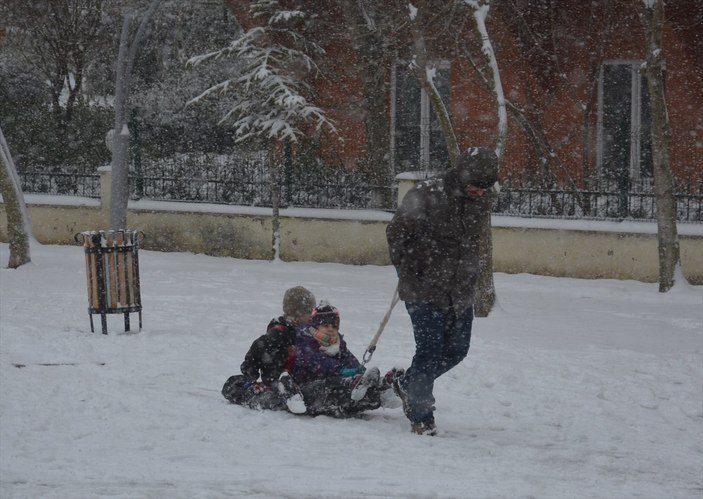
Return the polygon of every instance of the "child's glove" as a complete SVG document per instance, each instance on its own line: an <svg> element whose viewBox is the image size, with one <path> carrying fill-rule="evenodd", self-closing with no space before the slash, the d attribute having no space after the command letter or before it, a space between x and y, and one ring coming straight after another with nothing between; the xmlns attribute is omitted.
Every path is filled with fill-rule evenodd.
<svg viewBox="0 0 703 499"><path fill-rule="evenodd" d="M351 368L341 368L340 371L340 376L345 378L350 377L352 377L356 375L363 374L364 370L360 365L359 367Z"/></svg>
<svg viewBox="0 0 703 499"><path fill-rule="evenodd" d="M255 394L261 393L267 390L267 388L265 384L260 382L251 382L244 385L244 389L251 392Z"/></svg>

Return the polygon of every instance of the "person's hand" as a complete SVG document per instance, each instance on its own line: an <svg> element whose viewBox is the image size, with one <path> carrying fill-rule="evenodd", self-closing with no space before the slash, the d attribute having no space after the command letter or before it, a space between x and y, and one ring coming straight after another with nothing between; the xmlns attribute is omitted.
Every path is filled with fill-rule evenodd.
<svg viewBox="0 0 703 499"><path fill-rule="evenodd" d="M360 367L350 368L341 368L340 371L340 376L345 378L350 377L352 377L356 375L363 374L364 370L363 367L359 366Z"/></svg>

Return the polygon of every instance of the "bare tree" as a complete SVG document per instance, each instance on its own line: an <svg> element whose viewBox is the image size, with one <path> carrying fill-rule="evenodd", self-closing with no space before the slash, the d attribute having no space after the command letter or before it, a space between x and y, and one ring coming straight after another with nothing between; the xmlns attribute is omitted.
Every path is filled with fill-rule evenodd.
<svg viewBox="0 0 703 499"><path fill-rule="evenodd" d="M40 146L50 160L60 164L74 149L66 146L71 139L76 109L81 101L86 72L97 53L96 48L102 33L103 25L101 21L103 2L96 0L39 0L30 2L19 0L7 0L0 3L0 17L3 21L7 36L4 43L9 53L15 55L32 74L39 76L46 82L46 87L41 90L46 93L51 103L50 111L53 116L53 123L46 125L53 135ZM15 145L20 148L16 153L22 153L21 146Z"/></svg>
<svg viewBox="0 0 703 499"><path fill-rule="evenodd" d="M499 68L494 49L486 25L486 21L490 8L490 0L463 0L471 9L476 32L480 35L481 45L481 53L485 62L486 70L484 76L488 83L488 88L495 102L497 119L496 140L496 154L501 161L504 150L508 131L506 101L504 96ZM482 271L478 278L475 311L477 317L487 317L495 304L496 298L495 284L493 278L493 251L491 221L490 213L486 213L481 225L480 252L480 260L482 264ZM490 190L490 195L495 197L495 193Z"/></svg>
<svg viewBox="0 0 703 499"><path fill-rule="evenodd" d="M26 62L42 74L47 80L51 92L52 108L59 123L71 120L74 106L81 93L84 80L84 73L91 58L102 28L101 17L103 3L99 0L44 0L28 2L12 0L3 9L9 8L9 22L18 29L12 33L12 42L21 44L26 49L21 52Z"/></svg>
<svg viewBox="0 0 703 499"><path fill-rule="evenodd" d="M398 58L407 60L410 69L428 98L440 126L449 157L448 168L454 165L460 153L459 141L456 136L450 112L434 82L436 74L436 63L439 59L451 57L458 52L449 43L458 27L469 18L474 32L481 41L480 49L486 70L484 78L496 104L498 127L496 131L496 152L501 156L507 136L507 116L499 70L485 22L489 9L489 1L458 0L453 2L430 0L418 0L411 3L400 1L388 1L381 10L371 3L360 0L355 7L347 6L347 12L351 12L357 16L347 15L359 26L366 26L366 31L358 27L354 32L354 37L364 41L356 46L368 50L368 44L381 44L376 48L377 60L386 60L378 54L385 54L385 58ZM495 291L492 275L492 250L490 218L489 212L482 224L481 258L484 270L479 280L476 312L477 316L487 316L495 301ZM368 92L378 92L387 96L387 87L377 84L364 86L365 97Z"/></svg>
<svg viewBox="0 0 703 499"><path fill-rule="evenodd" d="M391 206L391 191L383 188L392 184L393 178L392 164L390 156L390 116L386 108L387 98L390 92L389 80L390 68L395 61L397 48L397 33L393 20L393 11L389 4L360 0L356 2L340 2L348 33L341 34L349 36L351 45L355 48L358 55L358 62L356 69L360 78L363 103L363 117L366 136L366 155L359 166L367 173L373 185L380 188L374 193L376 206Z"/></svg>
<svg viewBox="0 0 703 499"><path fill-rule="evenodd" d="M481 41L481 53L488 69L487 73L487 77L489 84L489 89L493 97L496 107L497 120L496 141L496 154L500 159L503 154L507 137L507 114L505 97L503 91L499 68L494 49L486 25L486 21L490 8L490 0L463 0L473 11L472 15L475 23L475 30L479 33Z"/></svg>
<svg viewBox="0 0 703 499"><path fill-rule="evenodd" d="M670 162L670 130L664 90L664 63L662 41L662 32L664 17L664 0L643 0L640 4L640 16L644 26L647 47L646 72L650 97L652 125L653 172L657 212L659 260L659 292L667 292L674 284L676 266L680 265L680 251L676 223L676 201L673 190L673 183Z"/></svg>
<svg viewBox="0 0 703 499"><path fill-rule="evenodd" d="M0 169L0 194L2 194L6 213L9 237L9 244L10 254L8 268L16 268L31 261L29 241L31 237L31 228L18 177L10 152L9 147L0 128L0 161L3 165Z"/></svg>
<svg viewBox="0 0 703 499"><path fill-rule="evenodd" d="M450 166L455 165L460 152L459 146L449 112L441 97L440 93L434 84L435 69L434 63L429 56L424 34L422 32L418 18L420 11L413 11L410 16L414 59L411 63L411 68L420 85L428 96L432 107L439 121L448 152Z"/></svg>
<svg viewBox="0 0 703 499"><path fill-rule="evenodd" d="M124 15L116 70L114 131L112 149L112 178L109 227L114 230L127 228L127 208L129 195L128 172L128 161L129 131L127 126L130 90L130 79L137 51L144 36L147 24L158 6L161 0L153 0L143 16L135 35L130 39L130 28L135 18L135 13L129 11Z"/></svg>
<svg viewBox="0 0 703 499"><path fill-rule="evenodd" d="M574 142L581 139L580 172L586 175L593 171L591 148L593 121L601 67L619 17L613 14L613 0L598 0L580 5L576 12L572 3L562 3L546 0L516 1L496 1L496 6L505 22L510 36L518 51L515 63L516 68L526 67L536 76L535 85L523 85L524 97L506 101L507 110L516 121L530 142L535 165L539 165L539 171L533 172L547 185L553 183L558 176L565 179L571 189L579 189L579 182L567 164L575 162L564 155L559 146L549 141L554 135L552 128L558 125L544 118L544 109L538 104L552 101L559 91L573 101L572 109L581 111L581 128L571 127ZM481 76L480 71L475 71L474 76ZM519 73L524 79L530 75ZM503 63L511 64L513 60L507 60ZM470 55L466 57L473 63Z"/></svg>

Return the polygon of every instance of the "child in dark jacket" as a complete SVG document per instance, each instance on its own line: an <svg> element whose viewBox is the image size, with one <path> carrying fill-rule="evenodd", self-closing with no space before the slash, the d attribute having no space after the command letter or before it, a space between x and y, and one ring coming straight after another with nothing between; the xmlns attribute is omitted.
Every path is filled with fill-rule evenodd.
<svg viewBox="0 0 703 499"><path fill-rule="evenodd" d="M343 336L339 332L340 318L338 310L325 301L312 311L310 325L299 328L296 339L295 364L291 374L301 389L308 415L327 415L342 417L381 407L399 407L400 403L392 389L393 379L400 374L393 369L382 378L377 367L365 370L358 360L348 348Z"/></svg>
<svg viewBox="0 0 703 499"><path fill-rule="evenodd" d="M231 376L222 388L222 394L229 402L258 409L289 410L296 413L306 412L301 397L297 396L294 384L286 372L293 367L292 362L295 357L294 352L297 328L304 326L310 319L311 312L315 305L315 297L310 291L300 285L289 289L285 292L283 300L283 315L270 321L266 333L255 340L246 354L240 369L243 374Z"/></svg>

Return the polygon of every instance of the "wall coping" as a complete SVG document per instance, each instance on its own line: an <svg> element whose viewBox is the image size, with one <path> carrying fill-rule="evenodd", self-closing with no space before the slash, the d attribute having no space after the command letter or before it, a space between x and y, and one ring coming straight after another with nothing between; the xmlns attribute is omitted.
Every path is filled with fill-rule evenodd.
<svg viewBox="0 0 703 499"><path fill-rule="evenodd" d="M432 171L425 171L421 170L419 171L409 171L400 173L395 176L395 180L404 180L419 181L426 180L433 177L437 175L442 172Z"/></svg>
<svg viewBox="0 0 703 499"><path fill-rule="evenodd" d="M606 220L586 220L542 218L492 215L492 226L506 228L621 233L646 234L657 234L657 222L626 220L622 221ZM231 214L267 217L271 215L271 208L219 204L145 200L129 200L129 209L140 211L168 211L198 213ZM356 210L309 208L283 208L280 212L281 217L369 221L386 222L391 220L393 213L377 210ZM36 194L24 194L26 204L43 205L100 207L100 200L93 198ZM692 236L703 237L703 223L692 222L686 223L678 222L677 227L679 236Z"/></svg>
<svg viewBox="0 0 703 499"><path fill-rule="evenodd" d="M497 215L492 215L492 227L554 230L567 230L593 232L606 232L644 234L657 234L657 223L652 221L625 220L621 221L611 220L589 220L524 217ZM703 237L703 223L693 222L677 222L677 231L680 236L698 236Z"/></svg>

